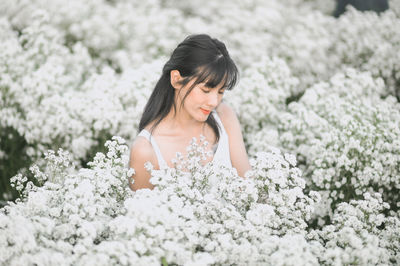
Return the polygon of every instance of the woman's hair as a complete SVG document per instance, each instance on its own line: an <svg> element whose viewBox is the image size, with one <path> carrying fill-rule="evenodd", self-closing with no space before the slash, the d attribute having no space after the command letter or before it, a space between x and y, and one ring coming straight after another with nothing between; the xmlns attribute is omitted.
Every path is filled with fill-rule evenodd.
<svg viewBox="0 0 400 266"><path fill-rule="evenodd" d="M172 107L176 112L175 100L175 90L170 81L170 74L171 70L178 70L183 78L181 82L183 87L193 79L195 80L183 98L181 104L181 106L188 95L197 84L205 82L205 87L214 88L223 82L222 88L230 90L234 87L238 79L239 74L236 65L230 57L225 45L220 41L205 34L187 36L175 49L170 58L163 67L162 74L155 87L144 109L139 125L139 132L143 129L150 123L155 121L151 129L151 132L170 111ZM217 142L219 138L218 125L212 115L207 118L206 122L213 130L216 136Z"/></svg>

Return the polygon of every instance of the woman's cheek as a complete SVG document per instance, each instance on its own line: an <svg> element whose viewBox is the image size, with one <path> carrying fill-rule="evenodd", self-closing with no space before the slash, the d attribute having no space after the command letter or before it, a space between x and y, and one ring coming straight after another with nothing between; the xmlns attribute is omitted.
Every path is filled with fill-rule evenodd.
<svg viewBox="0 0 400 266"><path fill-rule="evenodd" d="M220 94L218 98L218 104L220 104L223 98L223 94Z"/></svg>

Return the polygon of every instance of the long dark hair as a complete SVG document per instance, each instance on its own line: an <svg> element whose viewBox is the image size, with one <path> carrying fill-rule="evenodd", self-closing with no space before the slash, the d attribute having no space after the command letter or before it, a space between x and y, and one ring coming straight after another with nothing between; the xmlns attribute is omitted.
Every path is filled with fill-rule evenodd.
<svg viewBox="0 0 400 266"><path fill-rule="evenodd" d="M194 87L198 84L206 81L205 86L211 88L215 88L223 81L223 88L230 90L235 86L239 76L238 70L234 62L230 57L225 45L220 41L205 34L199 34L189 36L175 48L170 58L163 67L162 74L155 87L144 109L139 125L139 132L145 128L150 123L155 121L151 129L152 132L158 124L164 119L173 107L176 112L176 108L174 100L175 96L175 90L170 81L170 74L171 70L178 70L183 78L181 84L183 87L195 78L194 82L188 90L183 99L181 105ZM206 122L213 130L216 136L217 142L219 138L218 125L212 115L207 118Z"/></svg>

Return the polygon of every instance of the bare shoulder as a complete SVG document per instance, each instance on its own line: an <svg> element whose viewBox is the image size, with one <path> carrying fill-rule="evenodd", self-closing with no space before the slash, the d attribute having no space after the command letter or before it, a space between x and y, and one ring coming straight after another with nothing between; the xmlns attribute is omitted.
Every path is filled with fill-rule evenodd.
<svg viewBox="0 0 400 266"><path fill-rule="evenodd" d="M134 141L131 147L131 154L133 151L133 153L141 155L151 155L152 151L152 147L151 144L146 138L139 136Z"/></svg>
<svg viewBox="0 0 400 266"><path fill-rule="evenodd" d="M151 144L146 138L140 136L136 138L131 147L130 156L130 165L134 164L135 162L142 163L149 161L155 166L159 167L158 166L155 153Z"/></svg>
<svg viewBox="0 0 400 266"><path fill-rule="evenodd" d="M230 106L225 103L221 103L217 108L217 112L220 118L227 133L228 137L229 145L229 149L232 166L237 169L239 175L244 176L246 171L251 169L248 158L244 142L240 124L235 112Z"/></svg>
<svg viewBox="0 0 400 266"><path fill-rule="evenodd" d="M225 128L231 128L231 127L236 125L239 123L235 112L232 107L227 104L223 102L222 101L216 109L217 112Z"/></svg>
<svg viewBox="0 0 400 266"><path fill-rule="evenodd" d="M145 163L148 162L152 163L154 167L158 167L158 163L154 152L151 144L145 137L140 136L136 138L131 147L129 166L135 170L135 174L132 177L134 181L133 185L130 181L130 188L133 190L144 188L153 188L153 185L149 182L150 178L150 174L145 167Z"/></svg>
<svg viewBox="0 0 400 266"><path fill-rule="evenodd" d="M232 107L226 103L225 102L221 102L216 109L217 112L220 117L227 115L234 115L236 116L234 111Z"/></svg>

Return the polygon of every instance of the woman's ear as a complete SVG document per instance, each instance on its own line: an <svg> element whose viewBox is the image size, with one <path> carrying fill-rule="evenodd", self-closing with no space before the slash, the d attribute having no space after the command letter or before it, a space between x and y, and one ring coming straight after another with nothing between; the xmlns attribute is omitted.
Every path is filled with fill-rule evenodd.
<svg viewBox="0 0 400 266"><path fill-rule="evenodd" d="M172 86L176 89L180 88L181 86L180 82L182 78L179 71L177 70L171 70L170 73L170 81Z"/></svg>

